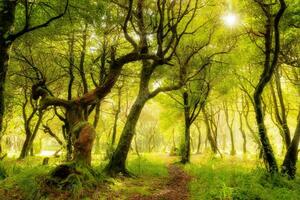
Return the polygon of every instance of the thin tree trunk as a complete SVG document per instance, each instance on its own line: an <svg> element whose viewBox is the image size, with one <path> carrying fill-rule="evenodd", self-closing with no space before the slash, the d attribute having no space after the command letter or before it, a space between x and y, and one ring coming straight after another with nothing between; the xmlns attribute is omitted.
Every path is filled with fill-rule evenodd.
<svg viewBox="0 0 300 200"><path fill-rule="evenodd" d="M224 103L224 108L225 118L228 129L230 133L231 144L231 148L230 155L234 156L235 154L236 156L236 153L234 139L233 127L234 117L230 123L229 120L229 114L228 107L226 103Z"/></svg>
<svg viewBox="0 0 300 200"><path fill-rule="evenodd" d="M285 139L286 147L288 148L290 146L291 142L290 130L288 126L287 120L287 116L286 109L283 97L281 83L280 79L280 75L277 68L277 70L275 72L275 80L277 91L279 102L281 110L282 127Z"/></svg>
<svg viewBox="0 0 300 200"><path fill-rule="evenodd" d="M100 107L101 103L99 102L96 104L95 113L93 124L94 129L96 130L99 122L100 114ZM98 134L100 133L96 134L95 139L95 153L99 154L100 152L100 134Z"/></svg>
<svg viewBox="0 0 300 200"><path fill-rule="evenodd" d="M197 149L196 153L199 154L200 154L201 142L201 131L199 125L196 123L194 123L197 129L198 133L198 140Z"/></svg>
<svg viewBox="0 0 300 200"><path fill-rule="evenodd" d="M190 119L190 113L189 100L189 96L187 92L184 92L183 95L184 106L184 110L185 128L184 141L181 158L181 163L185 164L189 162L190 162L190 128L191 124Z"/></svg>
<svg viewBox="0 0 300 200"><path fill-rule="evenodd" d="M218 150L217 149L217 145L216 147L215 141L212 136L211 129L209 123L208 114L207 116L206 110L204 107L202 111L203 113L204 119L206 127L207 135L207 140L209 141L211 148L212 152L215 154L217 154Z"/></svg>
<svg viewBox="0 0 300 200"><path fill-rule="evenodd" d="M37 121L34 127L34 130L30 130L30 121L33 119L31 118L27 119L30 120L27 122L26 123L26 137L20 154L19 159L23 159L27 157L29 154L32 148L34 140L39 129L40 125L42 121L43 115L44 114L40 113Z"/></svg>
<svg viewBox="0 0 300 200"><path fill-rule="evenodd" d="M119 87L118 90L118 102L117 109L115 113L114 120L112 135L112 139L111 144L112 148L114 146L117 134L117 130L118 122L119 115L121 111L121 97L122 87Z"/></svg>
<svg viewBox="0 0 300 200"><path fill-rule="evenodd" d="M26 135L25 140L22 147L21 152L18 159L23 159L27 157L28 156L29 148L30 150L29 145L31 134L31 133L26 131Z"/></svg>
<svg viewBox="0 0 300 200"><path fill-rule="evenodd" d="M242 112L239 112L239 117L240 125L239 129L242 135L243 141L243 153L246 154L247 152L247 137L245 132L243 128L243 121Z"/></svg>
<svg viewBox="0 0 300 200"><path fill-rule="evenodd" d="M300 110L299 108L297 124L294 136L290 146L289 147L285 156L282 166L281 173L283 174L287 174L290 178L294 179L296 174L296 167L298 156L299 151L298 151L300 139Z"/></svg>

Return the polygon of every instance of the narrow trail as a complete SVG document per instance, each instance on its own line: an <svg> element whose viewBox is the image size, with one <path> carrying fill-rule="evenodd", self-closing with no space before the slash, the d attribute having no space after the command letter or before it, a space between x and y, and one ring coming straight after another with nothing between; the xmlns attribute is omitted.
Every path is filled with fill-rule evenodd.
<svg viewBox="0 0 300 200"><path fill-rule="evenodd" d="M168 165L169 179L163 183L155 185L159 188L153 188L154 193L152 194L154 195L146 196L138 195L131 198L129 199L132 200L188 200L189 198L188 184L191 179L191 177L178 166L174 164Z"/></svg>

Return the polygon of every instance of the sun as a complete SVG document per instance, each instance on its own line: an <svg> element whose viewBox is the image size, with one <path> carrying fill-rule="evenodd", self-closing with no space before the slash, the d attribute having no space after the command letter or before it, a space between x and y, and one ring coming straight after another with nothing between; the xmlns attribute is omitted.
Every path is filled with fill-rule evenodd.
<svg viewBox="0 0 300 200"><path fill-rule="evenodd" d="M238 18L236 14L232 13L228 13L228 14L222 17L223 21L225 25L231 27L231 28L237 25L238 22Z"/></svg>

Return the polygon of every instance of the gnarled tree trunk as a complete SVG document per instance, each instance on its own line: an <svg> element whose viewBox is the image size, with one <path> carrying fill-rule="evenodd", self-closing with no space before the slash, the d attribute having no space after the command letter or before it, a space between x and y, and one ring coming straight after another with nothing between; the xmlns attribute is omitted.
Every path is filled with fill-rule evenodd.
<svg viewBox="0 0 300 200"><path fill-rule="evenodd" d="M72 137L73 149L74 147L73 156L73 160L77 163L87 165L91 165L91 155L93 144L93 143L95 136L95 130L93 126L86 121L85 122L84 110L83 110L81 105L78 105L75 103L68 108L66 114L67 119L70 125L70 134Z"/></svg>

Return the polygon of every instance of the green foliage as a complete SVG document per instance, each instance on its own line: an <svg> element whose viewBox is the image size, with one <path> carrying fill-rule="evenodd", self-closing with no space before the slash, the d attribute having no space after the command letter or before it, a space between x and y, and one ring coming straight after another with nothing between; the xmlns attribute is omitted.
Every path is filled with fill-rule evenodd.
<svg viewBox="0 0 300 200"><path fill-rule="evenodd" d="M21 169L14 166L14 170L9 171L16 174L9 174L9 177L4 180L4 181L0 183L0 188L2 188L8 190L18 190L21 192L24 199L36 199L39 194L40 189L40 185L38 181L42 176L47 174L49 169L49 167L45 166L40 166L29 168Z"/></svg>
<svg viewBox="0 0 300 200"><path fill-rule="evenodd" d="M208 161L200 164L193 164L186 166L186 169L194 178L190 185L190 190L192 195L192 199L224 199L245 200L249 199L275 200L279 200L283 199L288 200L293 200L298 199L300 192L299 188L300 184L299 180L290 181L283 177L278 175L272 177L266 174L265 170L259 167L255 168L257 164L255 161L232 159L228 159L224 160L220 159L208 159Z"/></svg>
<svg viewBox="0 0 300 200"><path fill-rule="evenodd" d="M156 177L167 176L168 174L167 168L166 167L165 162L162 161L161 157L153 155L148 155L146 154L139 157L131 158L128 163L128 167L129 171L138 176L149 176Z"/></svg>
<svg viewBox="0 0 300 200"><path fill-rule="evenodd" d="M2 162L0 162L0 180L2 180L8 177L7 170L4 166Z"/></svg>

